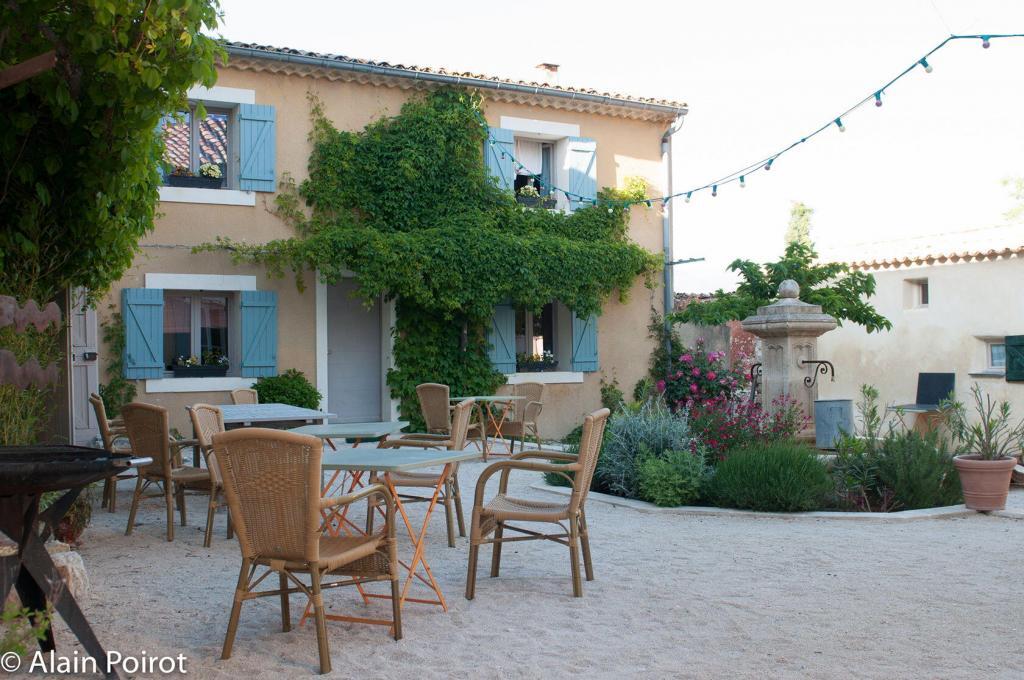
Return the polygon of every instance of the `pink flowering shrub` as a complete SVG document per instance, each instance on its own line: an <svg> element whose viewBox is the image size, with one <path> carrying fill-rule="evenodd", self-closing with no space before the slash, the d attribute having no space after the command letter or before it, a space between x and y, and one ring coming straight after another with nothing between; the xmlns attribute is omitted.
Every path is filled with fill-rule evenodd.
<svg viewBox="0 0 1024 680"><path fill-rule="evenodd" d="M758 403L750 403L745 399L731 399L722 398L692 406L690 412L690 427L698 446L703 449L707 462L713 465L724 458L729 451L759 443L769 443L792 438L809 423L808 417L794 400L777 400L773 404L773 414L769 414Z"/></svg>
<svg viewBox="0 0 1024 680"><path fill-rule="evenodd" d="M691 409L729 399L746 387L747 379L744 373L731 369L726 362L726 352L706 351L703 339L697 341L696 346L686 350L673 361L674 372L666 378L658 381L656 387L672 410Z"/></svg>

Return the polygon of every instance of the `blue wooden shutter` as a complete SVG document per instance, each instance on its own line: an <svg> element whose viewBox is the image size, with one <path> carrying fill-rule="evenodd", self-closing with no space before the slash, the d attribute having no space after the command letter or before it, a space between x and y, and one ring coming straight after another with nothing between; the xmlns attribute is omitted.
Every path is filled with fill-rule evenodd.
<svg viewBox="0 0 1024 680"><path fill-rule="evenodd" d="M515 311L511 304L501 304L495 308L487 337L489 348L489 357L495 369L503 373L512 373L516 372L515 339Z"/></svg>
<svg viewBox="0 0 1024 680"><path fill-rule="evenodd" d="M124 288L122 292L122 314L125 327L125 346L123 355L124 367L124 378L131 379L162 378L164 373L163 356L163 289L142 289Z"/></svg>
<svg viewBox="0 0 1024 680"><path fill-rule="evenodd" d="M273 376L277 374L277 293L272 291L241 291L241 338L242 344L241 377L256 377Z"/></svg>
<svg viewBox="0 0 1024 680"><path fill-rule="evenodd" d="M570 208L574 210L581 205L586 208L590 201L596 199L597 191L596 162L596 143L593 139L576 137L569 137L567 154L565 163L569 170L569 180ZM588 200L580 202L580 197Z"/></svg>
<svg viewBox="0 0 1024 680"><path fill-rule="evenodd" d="M240 189L250 191L273 192L275 188L276 130L274 106L267 105L240 104L238 113L240 148L239 158L240 168Z"/></svg>
<svg viewBox="0 0 1024 680"><path fill-rule="evenodd" d="M572 318L572 371L595 371L599 370L598 351L597 320L596 315L591 315L586 319L582 319L573 313Z"/></svg>
<svg viewBox="0 0 1024 680"><path fill-rule="evenodd" d="M496 178L500 188L509 191L514 191L515 172L513 168L514 135L511 130L499 128L488 128L488 138L484 146L485 165L492 175Z"/></svg>

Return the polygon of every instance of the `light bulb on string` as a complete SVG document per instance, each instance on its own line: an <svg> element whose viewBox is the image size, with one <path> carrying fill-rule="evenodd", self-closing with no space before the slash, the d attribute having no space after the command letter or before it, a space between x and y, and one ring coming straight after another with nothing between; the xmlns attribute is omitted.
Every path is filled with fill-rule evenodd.
<svg viewBox="0 0 1024 680"><path fill-rule="evenodd" d="M767 162L764 167L765 171L770 171L772 165L774 160L774 158L770 158Z"/></svg>
<svg viewBox="0 0 1024 680"><path fill-rule="evenodd" d="M847 130L846 129L841 119L842 118L836 118L834 122L840 132L844 132Z"/></svg>
<svg viewBox="0 0 1024 680"><path fill-rule="evenodd" d="M717 185L713 185L712 188L712 195L713 197L717 197Z"/></svg>
<svg viewBox="0 0 1024 680"><path fill-rule="evenodd" d="M874 94L875 100L875 106L877 107L881 107L883 103L881 97L881 91L879 91Z"/></svg>
<svg viewBox="0 0 1024 680"><path fill-rule="evenodd" d="M651 208L652 206L652 204L651 200L646 200L645 203L647 208Z"/></svg>
<svg viewBox="0 0 1024 680"><path fill-rule="evenodd" d="M689 203L690 203L692 194L692 190L691 192L687 192L685 196L684 202Z"/></svg>
<svg viewBox="0 0 1024 680"><path fill-rule="evenodd" d="M981 36L982 40L982 47L987 50L990 46L990 36Z"/></svg>
<svg viewBox="0 0 1024 680"><path fill-rule="evenodd" d="M740 188L745 188L746 186L745 180L745 176L741 175L739 178L739 184Z"/></svg>
<svg viewBox="0 0 1024 680"><path fill-rule="evenodd" d="M926 73L932 73L933 69L931 65L928 62L926 58L922 58L919 63L923 68Z"/></svg>

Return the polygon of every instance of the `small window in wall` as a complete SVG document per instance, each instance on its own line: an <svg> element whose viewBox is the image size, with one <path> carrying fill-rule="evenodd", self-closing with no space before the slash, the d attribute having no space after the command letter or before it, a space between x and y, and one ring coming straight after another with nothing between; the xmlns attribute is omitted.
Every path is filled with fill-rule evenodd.
<svg viewBox="0 0 1024 680"><path fill-rule="evenodd" d="M908 309L915 308L924 308L929 306L930 300L930 293L929 280L925 278L905 280L904 307Z"/></svg>
<svg viewBox="0 0 1024 680"><path fill-rule="evenodd" d="M1006 347L1004 342L989 342L987 345L987 368L991 370L1005 370L1006 366Z"/></svg>
<svg viewBox="0 0 1024 680"><path fill-rule="evenodd" d="M555 352L555 315L553 303L547 303L538 314L522 309L516 310L515 331L516 362L518 371L552 370L559 364Z"/></svg>
<svg viewBox="0 0 1024 680"><path fill-rule="evenodd" d="M207 109L204 117L198 117L196 106L192 105L187 111L180 112L176 117L168 117L164 122L165 150L164 161L171 168L164 181L171 186L188 186L202 188L223 188L228 186L231 114L229 110Z"/></svg>
<svg viewBox="0 0 1024 680"><path fill-rule="evenodd" d="M165 371L174 371L175 367L190 365L220 368L231 366L230 343L233 339L230 333L233 298L231 293L191 292L168 292L164 294L163 342Z"/></svg>

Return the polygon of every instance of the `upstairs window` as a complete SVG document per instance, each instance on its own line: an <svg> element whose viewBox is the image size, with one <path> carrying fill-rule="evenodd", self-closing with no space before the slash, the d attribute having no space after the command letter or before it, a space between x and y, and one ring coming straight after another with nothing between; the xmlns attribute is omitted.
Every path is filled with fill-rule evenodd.
<svg viewBox="0 0 1024 680"><path fill-rule="evenodd" d="M1004 342L989 342L987 345L987 368L991 370L1005 370L1006 366L1006 346Z"/></svg>
<svg viewBox="0 0 1024 680"><path fill-rule="evenodd" d="M207 109L204 113L194 104L187 111L165 118L163 125L165 145L164 161L167 165L165 183L172 186L184 186L200 188L226 188L230 185L231 159L232 116L230 110Z"/></svg>

